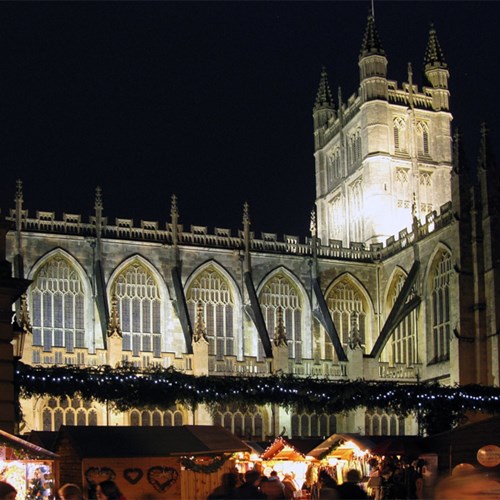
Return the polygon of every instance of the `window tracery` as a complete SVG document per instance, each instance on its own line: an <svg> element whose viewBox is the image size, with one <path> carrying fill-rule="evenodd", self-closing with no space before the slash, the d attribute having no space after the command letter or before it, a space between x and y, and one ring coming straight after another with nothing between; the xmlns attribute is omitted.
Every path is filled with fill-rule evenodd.
<svg viewBox="0 0 500 500"><path fill-rule="evenodd" d="M366 330L367 306L358 288L346 277L345 277L332 288L327 297L326 301L340 340L344 346L348 345L350 333L354 325L357 327L357 334L362 344L365 344ZM333 346L329 339L325 340L325 355L326 359L333 359Z"/></svg>
<svg viewBox="0 0 500 500"><path fill-rule="evenodd" d="M392 334L390 344L386 346L382 355L382 359L387 359L392 365L396 363L411 366L417 363L417 353L418 355L416 329L417 321L416 310L413 310L397 327ZM405 277L401 272L394 280L388 298L388 304L392 309L405 282ZM407 300L407 302L415 296L412 291Z"/></svg>
<svg viewBox="0 0 500 500"><path fill-rule="evenodd" d="M219 358L229 355L234 355L234 301L229 282L213 266L209 266L197 275L187 290L186 298L191 319L194 325L197 304L201 304L209 343L209 354L215 355Z"/></svg>
<svg viewBox="0 0 500 500"><path fill-rule="evenodd" d="M161 301L159 288L150 271L141 264L136 262L126 267L117 277L114 283L113 293L117 301L117 306L123 338L123 350L132 351L134 356L139 356L141 352L152 352L155 356L159 357L161 353Z"/></svg>
<svg viewBox="0 0 500 500"><path fill-rule="evenodd" d="M398 418L395 414L388 413L380 409L368 410L365 414L365 435L369 436L390 435L398 435L402 436L405 435L405 419L401 417Z"/></svg>
<svg viewBox="0 0 500 500"><path fill-rule="evenodd" d="M96 410L90 401L83 400L78 397L71 398L67 397L52 397L47 400L42 408L42 427L44 431L58 431L61 425L72 425L85 426L98 425L98 415Z"/></svg>
<svg viewBox="0 0 500 500"><path fill-rule="evenodd" d="M178 407L173 407L167 410L161 410L157 408L152 410L140 410L134 409L129 412L129 421L131 426L182 426L187 421L184 416L184 413L181 408L177 406Z"/></svg>
<svg viewBox="0 0 500 500"><path fill-rule="evenodd" d="M75 348L85 347L85 295L82 281L76 269L64 258L60 256L52 258L39 269L34 278L34 283L30 286L31 309L33 325L33 344L43 346L44 351L49 351L54 347L65 347L67 352L74 352Z"/></svg>
<svg viewBox="0 0 500 500"><path fill-rule="evenodd" d="M337 432L337 419L335 415L323 413L319 414L314 413L310 414L303 412L301 413L293 413L291 417L292 436L308 437L325 436L329 436Z"/></svg>
<svg viewBox="0 0 500 500"><path fill-rule="evenodd" d="M395 117L393 121L393 132L394 148L396 152L407 152L406 135L406 123L404 119L400 117Z"/></svg>
<svg viewBox="0 0 500 500"><path fill-rule="evenodd" d="M214 409L213 416L214 425L219 425L241 438L253 438L264 439L264 434L265 426L268 420L264 410L254 405L244 408L240 408L233 403L228 405L219 405Z"/></svg>
<svg viewBox="0 0 500 500"><path fill-rule="evenodd" d="M273 338L277 323L277 316L278 308L282 309L284 323L288 345L289 357L290 358L300 362L302 357L302 315L300 295L296 287L289 278L282 273L279 273L271 278L264 286L260 295L260 302L269 335Z"/></svg>
<svg viewBox="0 0 500 500"><path fill-rule="evenodd" d="M450 315L450 290L452 271L452 264L450 252L442 251L435 261L431 278L432 291L431 296L432 328L432 341L430 362L436 362L448 360L450 355L450 336L451 332Z"/></svg>

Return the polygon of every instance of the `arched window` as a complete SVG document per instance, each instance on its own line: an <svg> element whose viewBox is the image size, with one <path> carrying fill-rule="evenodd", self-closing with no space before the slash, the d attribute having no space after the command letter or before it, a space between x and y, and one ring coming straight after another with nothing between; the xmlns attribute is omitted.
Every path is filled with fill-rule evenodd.
<svg viewBox="0 0 500 500"><path fill-rule="evenodd" d="M406 124L404 119L400 117L396 117L393 121L393 130L394 146L395 152L407 152L406 137Z"/></svg>
<svg viewBox="0 0 500 500"><path fill-rule="evenodd" d="M58 431L61 425L72 425L85 426L98 425L97 412L90 401L83 400L77 397L71 399L68 397L52 397L47 400L42 409L42 423L44 431Z"/></svg>
<svg viewBox="0 0 500 500"><path fill-rule="evenodd" d="M344 199L342 195L338 195L332 200L330 212L331 212L331 229L330 233L332 239L342 240L344 235L345 230L344 217Z"/></svg>
<svg viewBox="0 0 500 500"><path fill-rule="evenodd" d="M278 273L272 277L264 286L260 294L260 301L269 335L273 338L277 323L277 314L278 308L281 308L283 315L283 320L286 332L289 354L289 358L294 359L300 362L302 353L302 317L301 302L298 290L291 280L283 273Z"/></svg>
<svg viewBox="0 0 500 500"><path fill-rule="evenodd" d="M370 410L365 413L365 435L369 436L388 435L405 435L405 422L404 418L397 418L394 414L390 414L380 409L375 410Z"/></svg>
<svg viewBox="0 0 500 500"><path fill-rule="evenodd" d="M363 200L362 179L358 179L349 186L349 199L350 221L350 241L355 242L363 242Z"/></svg>
<svg viewBox="0 0 500 500"><path fill-rule="evenodd" d="M420 171L419 175L420 195L420 207L421 215L424 216L427 214L432 212L433 208L433 197L432 172Z"/></svg>
<svg viewBox="0 0 500 500"><path fill-rule="evenodd" d="M180 426L184 425L184 421L185 420L183 413L182 408L174 406L168 410L162 410L158 409L150 410L145 410L139 411L135 409L130 411L129 416L129 421L131 426Z"/></svg>
<svg viewBox="0 0 500 500"><path fill-rule="evenodd" d="M291 423L292 427L291 432L292 436L297 437L306 437L329 436L337 431L337 425L336 416L331 414L317 414L315 413L311 414L302 412L304 413L293 413L291 417Z"/></svg>
<svg viewBox="0 0 500 500"><path fill-rule="evenodd" d="M249 439L253 438L264 439L264 423L267 419L264 410L256 406L252 406L245 408L239 408L234 404L228 405L218 405L214 412L214 424L222 426L232 433L240 437Z"/></svg>
<svg viewBox="0 0 500 500"><path fill-rule="evenodd" d="M430 363L449 360L450 350L449 346L451 329L450 322L450 284L452 272L451 256L449 252L443 251L436 258L432 269L431 278L431 283L432 291L431 295L432 327L432 338Z"/></svg>
<svg viewBox="0 0 500 500"><path fill-rule="evenodd" d="M409 169L397 167L395 171L394 185L396 201L396 208L403 213L399 214L398 219L404 220L404 217L411 214L411 198L409 178ZM403 222L400 227L404 227Z"/></svg>
<svg viewBox="0 0 500 500"><path fill-rule="evenodd" d="M154 356L160 357L161 351L161 304L159 288L150 271L137 262L126 267L117 277L114 283L114 294L117 300L117 305L123 336L123 350L132 351L134 356L138 356L142 352L153 352Z"/></svg>
<svg viewBox="0 0 500 500"><path fill-rule="evenodd" d="M58 256L51 259L40 268L34 277L34 281L30 288L32 318L33 322L33 344L38 346L43 345L44 351L49 351L54 347L65 347L68 352L73 352L75 347L85 347L85 298L83 284L75 268L63 257Z"/></svg>
<svg viewBox="0 0 500 500"><path fill-rule="evenodd" d="M423 156L421 155L428 156L429 154L429 133L427 124L423 122L418 122L416 126L417 138L417 149L418 155Z"/></svg>
<svg viewBox="0 0 500 500"><path fill-rule="evenodd" d="M222 358L227 355L234 355L234 301L229 282L213 266L209 266L198 274L189 287L186 294L192 325L196 319L196 307L199 302L202 307L209 344L209 354Z"/></svg>
<svg viewBox="0 0 500 500"><path fill-rule="evenodd" d="M399 363L411 366L417 363L417 334L416 336L417 320L415 308L410 314L406 316L396 328L392 334L390 344L386 346L382 355L382 359L387 360L392 364ZM388 304L392 309L405 282L405 277L401 272L395 278L389 292L388 300ZM407 299L407 302L415 296L414 291L411 291Z"/></svg>
<svg viewBox="0 0 500 500"><path fill-rule="evenodd" d="M343 345L347 345L354 326L357 330L357 335L362 344L365 344L366 328L367 304L358 288L345 276L331 290L328 294L326 299L329 310L340 339ZM329 339L325 343L325 355L326 359L332 359L333 355L333 347Z"/></svg>

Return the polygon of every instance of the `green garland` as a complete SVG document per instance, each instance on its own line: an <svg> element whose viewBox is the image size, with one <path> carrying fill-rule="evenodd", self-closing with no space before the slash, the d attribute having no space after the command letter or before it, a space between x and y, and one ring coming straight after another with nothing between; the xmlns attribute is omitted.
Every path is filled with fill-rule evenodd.
<svg viewBox="0 0 500 500"><path fill-rule="evenodd" d="M229 458L229 456L222 456L220 457L216 457L208 464L199 464L193 459L185 457L180 459L180 462L183 467L194 472L199 472L203 473L208 474L218 471L225 463Z"/></svg>
<svg viewBox="0 0 500 500"><path fill-rule="evenodd" d="M193 408L200 404L210 405L221 404L256 405L275 404L292 409L322 413L335 413L346 412L361 407L372 409L380 408L404 416L414 413L428 431L438 432L445 423L439 423L441 414L454 423L461 419L466 411L483 412L492 414L500 413L500 388L477 385L457 387L441 386L435 383L408 384L400 382L377 382L361 380L343 381L296 377L292 375L272 375L264 377L220 376L194 376L181 373L172 368L153 368L144 371L128 366L113 369L108 366L96 368L80 368L72 366L36 367L18 363L16 373L16 384L21 397L42 396L73 396L78 393L82 398L111 404L118 410L146 407L170 408L176 404L186 405Z"/></svg>

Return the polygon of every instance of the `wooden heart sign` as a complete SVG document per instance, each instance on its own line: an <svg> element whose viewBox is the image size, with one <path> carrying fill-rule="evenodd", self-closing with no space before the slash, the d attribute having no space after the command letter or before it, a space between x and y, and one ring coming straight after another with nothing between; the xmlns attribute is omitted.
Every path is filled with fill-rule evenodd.
<svg viewBox="0 0 500 500"><path fill-rule="evenodd" d="M113 469L106 467L91 467L85 471L85 477L88 483L92 485L96 485L103 481L108 480L114 480L116 474Z"/></svg>
<svg viewBox="0 0 500 500"><path fill-rule="evenodd" d="M131 484L137 484L142 478L144 474L141 468L128 468L123 471L123 475L126 480Z"/></svg>
<svg viewBox="0 0 500 500"><path fill-rule="evenodd" d="M173 484L178 478L178 472L176 469L169 467L155 466L148 469L147 476L148 482L159 492L163 492Z"/></svg>

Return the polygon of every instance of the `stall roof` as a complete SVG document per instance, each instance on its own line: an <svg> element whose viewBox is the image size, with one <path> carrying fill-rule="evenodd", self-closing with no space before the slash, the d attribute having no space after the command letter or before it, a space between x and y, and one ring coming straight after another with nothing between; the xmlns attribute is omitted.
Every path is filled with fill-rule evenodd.
<svg viewBox="0 0 500 500"><path fill-rule="evenodd" d="M267 447L261 455L262 460L290 460L295 461L300 460L304 460L306 456L310 454L309 451L313 442L317 444L317 440L311 441L312 440L290 439L280 436L279 436Z"/></svg>
<svg viewBox="0 0 500 500"><path fill-rule="evenodd" d="M319 460L327 456L330 451L338 447L343 443L351 441L364 451L373 449L375 445L370 439L358 434L333 434L308 453L310 455Z"/></svg>
<svg viewBox="0 0 500 500"><path fill-rule="evenodd" d="M436 453L439 458L439 468L452 467L461 463L469 463L477 467L481 467L477 460L477 452L482 446L489 445L500 445L500 417L499 415L468 423L451 430L423 438L423 443L426 447L426 451Z"/></svg>
<svg viewBox="0 0 500 500"><path fill-rule="evenodd" d="M56 451L63 439L68 439L72 444L77 454L82 458L105 457L142 457L196 455L209 455L242 451L249 451L249 447L241 440L225 429L219 426L186 425L171 427L107 426L61 426L57 440Z"/></svg>
<svg viewBox="0 0 500 500"><path fill-rule="evenodd" d="M56 454L52 452L9 433L0 429L0 444L17 451L21 453L21 459L28 458L34 460L53 460L59 457Z"/></svg>

